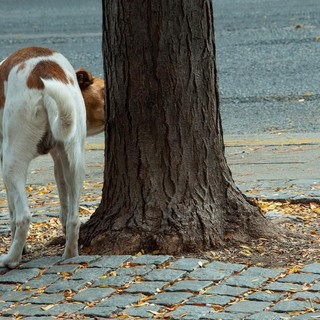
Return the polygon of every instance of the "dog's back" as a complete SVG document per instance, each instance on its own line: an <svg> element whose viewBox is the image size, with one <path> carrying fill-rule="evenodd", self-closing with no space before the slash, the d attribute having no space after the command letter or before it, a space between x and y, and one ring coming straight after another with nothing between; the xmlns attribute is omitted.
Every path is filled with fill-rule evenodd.
<svg viewBox="0 0 320 320"><path fill-rule="evenodd" d="M55 140L61 141L71 138L75 134L79 135L82 132L75 132L77 128L85 126L85 117L84 104L73 68L64 56L47 48L26 48L17 51L5 60L0 66L0 108L4 108L3 112L5 116L6 121L22 122L22 124L16 123L16 135L21 130L30 130L34 131L34 139L37 139L48 136L50 130ZM14 113L14 117L9 116Z"/></svg>

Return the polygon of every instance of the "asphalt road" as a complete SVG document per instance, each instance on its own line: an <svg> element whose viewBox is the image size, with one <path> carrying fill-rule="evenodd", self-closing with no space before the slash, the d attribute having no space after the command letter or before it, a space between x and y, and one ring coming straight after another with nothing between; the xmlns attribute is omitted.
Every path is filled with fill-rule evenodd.
<svg viewBox="0 0 320 320"><path fill-rule="evenodd" d="M214 7L217 56L224 134L240 134L290 132L302 133L320 131L320 7L319 0L214 0ZM88 68L98 76L103 74L101 46L101 1L97 0L0 0L0 57L5 57L18 48L35 45L52 47L64 54L76 68L80 66Z"/></svg>

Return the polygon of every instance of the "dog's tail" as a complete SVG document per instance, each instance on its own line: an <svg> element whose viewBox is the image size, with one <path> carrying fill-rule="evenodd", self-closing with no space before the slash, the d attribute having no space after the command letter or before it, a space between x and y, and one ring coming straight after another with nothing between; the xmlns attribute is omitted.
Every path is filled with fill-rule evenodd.
<svg viewBox="0 0 320 320"><path fill-rule="evenodd" d="M54 80L48 80L42 79L45 87L43 93L44 105L47 111L48 115L49 122L52 133L54 137L57 141L65 141L74 135L76 128L76 103L71 91L66 85L58 81Z"/></svg>

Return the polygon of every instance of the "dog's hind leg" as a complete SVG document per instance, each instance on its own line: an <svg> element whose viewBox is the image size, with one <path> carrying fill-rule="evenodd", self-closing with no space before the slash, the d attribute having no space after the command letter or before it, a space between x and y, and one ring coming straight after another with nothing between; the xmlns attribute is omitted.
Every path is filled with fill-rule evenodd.
<svg viewBox="0 0 320 320"><path fill-rule="evenodd" d="M7 193L11 220L12 242L8 254L0 256L0 266L5 266L10 268L14 268L19 264L26 241L31 217L28 206L25 190L26 178L29 164L31 160L15 148L4 148L5 155L2 166L3 172L3 178Z"/></svg>
<svg viewBox="0 0 320 320"><path fill-rule="evenodd" d="M67 161L64 151L62 155L57 151L62 147L59 148L55 147L50 152L54 162L54 172L55 178L57 185L60 202L60 210L59 217L63 230L64 234L66 234L66 225L68 212L69 208L68 189L67 182L65 178L64 168L63 161Z"/></svg>
<svg viewBox="0 0 320 320"><path fill-rule="evenodd" d="M55 165L59 165L58 173L56 177L58 178L57 182L60 187L59 195L66 190L67 200L63 194L61 200L62 201L61 205L68 208L68 212L66 218L62 216L62 224L65 220L66 240L65 249L63 257L67 259L78 255L78 243L80 222L79 219L79 207L80 195L84 178L84 153L83 149L84 139L80 138L64 143L58 143L54 151L54 157L58 156L60 159L55 161ZM61 207L61 213L63 213L63 207Z"/></svg>

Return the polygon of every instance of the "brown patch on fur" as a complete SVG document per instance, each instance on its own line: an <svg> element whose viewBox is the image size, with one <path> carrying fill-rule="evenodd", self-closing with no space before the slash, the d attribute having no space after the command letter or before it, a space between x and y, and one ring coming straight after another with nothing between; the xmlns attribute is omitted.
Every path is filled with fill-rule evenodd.
<svg viewBox="0 0 320 320"><path fill-rule="evenodd" d="M47 57L52 55L56 51L46 48L32 47L30 48L25 48L18 50L8 57L0 66L0 109L4 106L5 101L4 90L4 82L8 80L9 73L16 65L21 64L28 60L32 58L39 57ZM19 70L22 70L24 66L19 67Z"/></svg>
<svg viewBox="0 0 320 320"><path fill-rule="evenodd" d="M20 64L17 70L17 73L24 69L26 65L24 61L23 63Z"/></svg>
<svg viewBox="0 0 320 320"><path fill-rule="evenodd" d="M105 120L105 84L104 80L95 77L85 69L81 68L76 72L78 81L84 100L86 109L87 119L87 135L93 135L101 132L104 130Z"/></svg>
<svg viewBox="0 0 320 320"><path fill-rule="evenodd" d="M72 85L74 85L74 82L72 78L70 77L68 77L68 82Z"/></svg>
<svg viewBox="0 0 320 320"><path fill-rule="evenodd" d="M63 70L60 66L60 65L53 61L48 60L44 60L39 62L38 62L30 74L27 80L27 84L28 88L33 89L39 89L39 90L44 88L44 85L41 79L41 78L46 79L54 79L66 84L69 83L68 78Z"/></svg>

